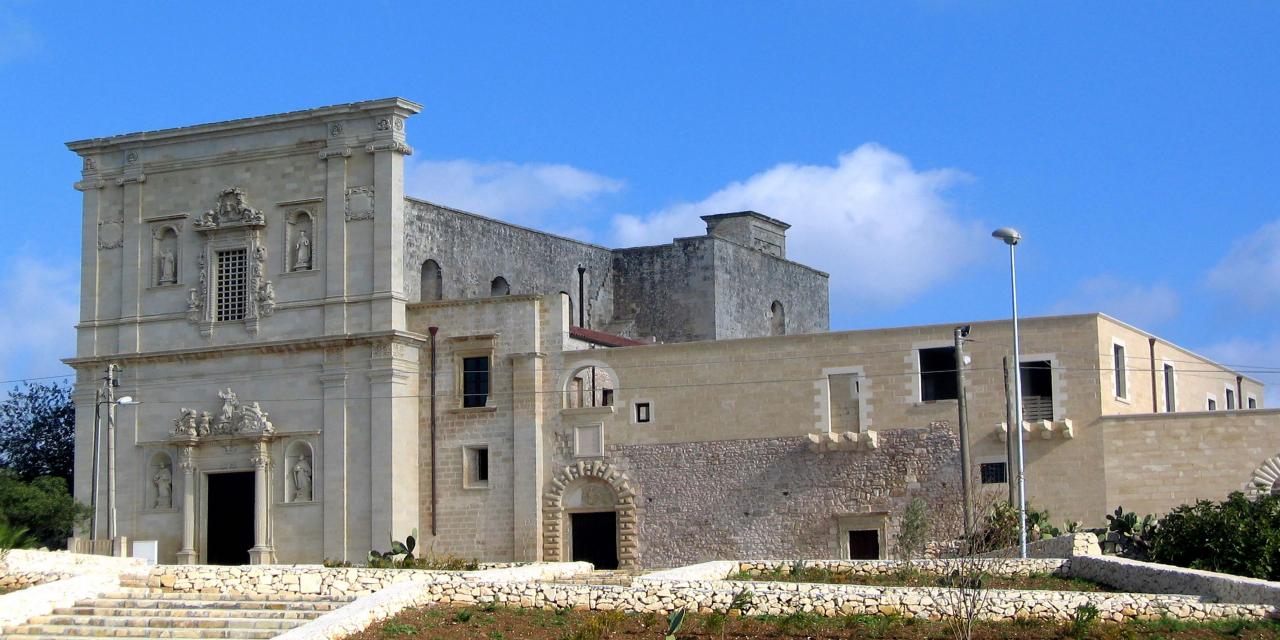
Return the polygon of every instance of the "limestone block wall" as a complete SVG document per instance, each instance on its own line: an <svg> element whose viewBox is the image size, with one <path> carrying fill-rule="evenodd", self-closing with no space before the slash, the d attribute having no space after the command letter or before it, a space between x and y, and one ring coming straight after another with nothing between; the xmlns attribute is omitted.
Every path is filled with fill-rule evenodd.
<svg viewBox="0 0 1280 640"><path fill-rule="evenodd" d="M715 242L715 292L716 340L771 335L771 306L774 301L781 302L784 310L786 335L825 332L829 327L828 275L800 264L768 255L758 250L718 238Z"/></svg>
<svg viewBox="0 0 1280 640"><path fill-rule="evenodd" d="M1099 420L1099 427L1105 434L1105 463L1108 505L1121 506L1130 511L1161 514L1179 505L1200 499L1223 500L1230 492L1253 490L1255 482L1270 487L1280 476L1280 410L1266 410L1108 416Z"/></svg>
<svg viewBox="0 0 1280 640"><path fill-rule="evenodd" d="M843 551L839 521L846 516L880 517L885 529L882 552L888 554L896 534L896 516L907 501L916 495L932 502L934 512L945 512L957 490L957 439L948 428L941 426L930 429L899 430L883 433L879 450L810 453L803 438L776 438L659 445L611 446L609 458L633 480L645 512L639 527L641 565L655 567L682 565L711 559L803 557L839 557Z"/></svg>
<svg viewBox="0 0 1280 640"><path fill-rule="evenodd" d="M677 239L670 244L647 247L621 249L613 252L612 269L614 276L615 317L628 326L632 337L641 338L655 337L661 342L680 342L716 339L715 294L716 285L715 258L716 240L704 237Z"/></svg>
<svg viewBox="0 0 1280 640"><path fill-rule="evenodd" d="M489 297L491 280L501 275L509 283L511 294L553 295L566 291L575 303L573 324L577 326L578 284L577 266L586 267L585 280L590 328L603 329L613 316L613 283L610 274L612 258L608 248L529 229L508 223L415 199L407 199L404 231L406 295L410 301L419 301L421 268L425 260L434 260L440 265L444 299Z"/></svg>

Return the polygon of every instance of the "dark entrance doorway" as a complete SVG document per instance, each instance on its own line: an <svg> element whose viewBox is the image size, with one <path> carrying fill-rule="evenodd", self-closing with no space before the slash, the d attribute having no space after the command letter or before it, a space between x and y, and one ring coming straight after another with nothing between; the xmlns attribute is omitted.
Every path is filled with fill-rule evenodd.
<svg viewBox="0 0 1280 640"><path fill-rule="evenodd" d="M208 474L208 501L206 535L206 563L214 565L241 565L249 563L249 551L254 543L254 511L255 505L254 472Z"/></svg>
<svg viewBox="0 0 1280 640"><path fill-rule="evenodd" d="M615 512L598 512L594 513L570 513L572 530L572 560L589 562L597 569L616 570L619 564L617 544L617 517Z"/></svg>
<svg viewBox="0 0 1280 640"><path fill-rule="evenodd" d="M849 559L858 560L875 560L880 559L879 539L878 530L852 530L848 532L849 538Z"/></svg>

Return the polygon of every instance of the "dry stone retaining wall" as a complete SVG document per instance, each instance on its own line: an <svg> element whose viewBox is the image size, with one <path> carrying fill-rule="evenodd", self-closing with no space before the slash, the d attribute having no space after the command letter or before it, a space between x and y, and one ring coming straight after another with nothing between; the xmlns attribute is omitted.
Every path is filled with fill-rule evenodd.
<svg viewBox="0 0 1280 640"><path fill-rule="evenodd" d="M788 561L731 562L733 573L744 572L754 576L760 576L776 573L789 576L797 567L823 570L836 574L869 576L892 575L910 569L924 574L937 575L947 574L958 567L962 560L923 559L909 563L893 560L809 560L800 562ZM980 563L982 572L1001 577L1022 577L1041 574L1064 574L1069 561L1064 558L1029 558L1025 559L981 559L973 561Z"/></svg>
<svg viewBox="0 0 1280 640"><path fill-rule="evenodd" d="M1232 575L1144 562L1109 556L1092 555L1073 557L1067 575L1108 585L1120 589L1152 593L1172 593L1195 594L1214 602L1251 603L1280 606L1280 583Z"/></svg>

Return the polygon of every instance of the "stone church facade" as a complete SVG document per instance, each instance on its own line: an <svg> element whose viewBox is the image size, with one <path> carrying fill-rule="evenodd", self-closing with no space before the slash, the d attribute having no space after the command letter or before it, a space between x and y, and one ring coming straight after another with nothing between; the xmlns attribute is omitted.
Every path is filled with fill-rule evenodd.
<svg viewBox="0 0 1280 640"><path fill-rule="evenodd" d="M158 541L161 562L205 563L357 561L418 529L424 549L493 561L587 559L601 566L670 565L714 558L888 555L899 510L914 496L951 509L959 480L950 325L828 333L827 274L786 259L786 223L752 211L704 216L708 233L650 247L608 250L405 196L406 123L421 107L403 99L386 99L227 122L71 142L83 161L83 282L76 358L77 499L98 504L98 536L105 536L105 433L94 423L96 391L108 363L123 367L117 392L141 403L115 408L115 516L120 536ZM1104 315L1028 319L1022 327L1029 419L1024 425L1031 499L1060 517L1095 524L1115 504L1151 511L1280 479L1280 430L1257 382ZM1001 359L1008 355L1008 322L973 323L967 391L977 485L1004 492L1005 406Z"/></svg>

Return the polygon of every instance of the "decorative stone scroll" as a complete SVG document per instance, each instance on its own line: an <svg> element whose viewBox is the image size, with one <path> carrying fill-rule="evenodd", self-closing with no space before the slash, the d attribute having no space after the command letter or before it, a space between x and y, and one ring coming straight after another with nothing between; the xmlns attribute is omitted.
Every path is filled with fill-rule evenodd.
<svg viewBox="0 0 1280 640"><path fill-rule="evenodd" d="M1280 483L1280 454L1265 460L1253 473L1245 489L1246 494L1252 497L1263 494L1278 492L1277 483Z"/></svg>
<svg viewBox="0 0 1280 640"><path fill-rule="evenodd" d="M633 568L638 566L639 560L636 496L629 480L623 472L602 460L590 461L579 461L562 469L552 480L544 495L543 554L545 561L556 562L564 560L565 492L570 485L582 481L602 481L612 489L618 520L618 546L619 564L621 568ZM595 500L604 502L597 488L593 495Z"/></svg>
<svg viewBox="0 0 1280 640"><path fill-rule="evenodd" d="M258 402L245 405L240 402L237 395L228 387L217 394L223 403L215 416L207 410L202 412L185 407L181 408L179 417L173 421L174 426L170 434L172 438L187 441L210 436L231 436L254 437L273 436L275 431L266 412L262 410Z"/></svg>
<svg viewBox="0 0 1280 640"><path fill-rule="evenodd" d="M239 188L233 187L222 190L217 199L217 203L214 208L206 211L192 225L198 229L206 230L236 226L265 226L265 215L259 210L251 207L247 204L245 191Z"/></svg>

